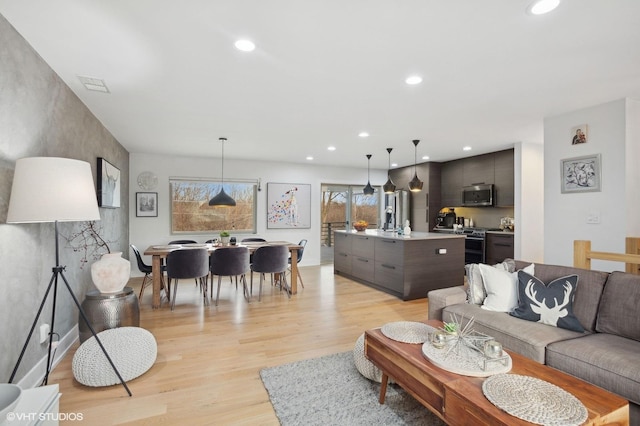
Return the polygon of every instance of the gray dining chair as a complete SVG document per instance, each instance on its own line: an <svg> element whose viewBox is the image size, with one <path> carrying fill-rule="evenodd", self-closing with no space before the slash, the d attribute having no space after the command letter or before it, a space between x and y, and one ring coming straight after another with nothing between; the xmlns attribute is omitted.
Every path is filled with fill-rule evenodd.
<svg viewBox="0 0 640 426"><path fill-rule="evenodd" d="M217 307L219 300L222 276L236 277L240 276L240 279L243 285L243 293L246 300L250 303L250 294L246 280L246 273L250 272L249 251L248 247L230 247L218 248L212 252L210 265L212 277L218 275L218 283L215 304ZM211 283L211 294L213 297L213 277Z"/></svg>
<svg viewBox="0 0 640 426"><path fill-rule="evenodd" d="M253 288L253 272L260 273L259 301L261 300L262 290L265 273L274 274L280 274L280 289L287 292L289 298L291 295L291 291L287 283L286 277L286 273L288 266L288 262L289 250L287 246L282 245L268 246L259 247L253 254L253 260L251 264L251 292Z"/></svg>
<svg viewBox="0 0 640 426"><path fill-rule="evenodd" d="M177 292L178 280L192 278L199 282L204 298L204 303L208 305L206 278L209 272L209 257L208 250L204 248L200 249L191 249L185 249L175 250L169 253L167 257L167 274L170 286L171 280L175 280L174 284L173 295L171 302L171 310L174 309Z"/></svg>
<svg viewBox="0 0 640 426"><path fill-rule="evenodd" d="M170 245L175 244L194 244L198 242L194 240L183 239L181 240L173 240L169 242Z"/></svg>

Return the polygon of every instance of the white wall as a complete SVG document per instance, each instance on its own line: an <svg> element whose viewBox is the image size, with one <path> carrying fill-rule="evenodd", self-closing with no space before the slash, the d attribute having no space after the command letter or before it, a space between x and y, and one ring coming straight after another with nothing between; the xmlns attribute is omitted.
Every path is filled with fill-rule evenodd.
<svg viewBox="0 0 640 426"><path fill-rule="evenodd" d="M626 236L633 237L640 237L640 220L638 219L640 214L640 145L640 101L627 99L626 132L626 149L625 182L627 182L626 199Z"/></svg>
<svg viewBox="0 0 640 426"><path fill-rule="evenodd" d="M639 184L636 171L627 170L628 166L637 167L638 140L637 125L627 127L628 114L634 113L637 124L638 103L632 102L633 107L627 111L627 99L623 99L545 119L544 132L545 141L544 156L545 169L544 180L545 197L544 208L544 253L545 263L566 265L573 265L573 240L591 240L593 250L624 253L624 241L629 231L638 229L637 201ZM602 190L597 192L561 194L561 159L601 153ZM582 124L588 124L588 143L571 145L571 128ZM624 265L612 262L594 261L591 268L608 271L624 269ZM587 224L587 216L591 213L598 213L601 220L599 224Z"/></svg>
<svg viewBox="0 0 640 426"><path fill-rule="evenodd" d="M514 176L515 186L515 207L514 211L515 217L514 258L534 262L542 262L544 258L544 222L543 218L544 212L544 145L535 143L517 143L514 148L515 168Z"/></svg>
<svg viewBox="0 0 640 426"><path fill-rule="evenodd" d="M303 261L303 265L316 265L320 263L321 226L320 213L321 183L332 183L365 185L367 180L367 168L325 167L284 163L262 162L225 159L225 179L261 179L262 191L258 192L257 211L257 235L268 240L284 240L296 242L304 238L308 239ZM170 230L169 177L186 177L219 178L219 159L166 156L131 153L130 158L130 204L130 241L142 251L150 245L157 244L165 244L173 239L189 238L201 242L217 236L209 234L172 235ZM266 186L267 182L311 184L311 229L266 229L267 192ZM144 171L150 171L158 177L158 187L151 192L158 192L158 218L135 217L135 192L146 192L137 185L137 176ZM386 170L375 170L371 169L371 182L373 186L385 184L387 177ZM139 275L134 267L131 275ZM150 258L146 256L145 261L150 264Z"/></svg>

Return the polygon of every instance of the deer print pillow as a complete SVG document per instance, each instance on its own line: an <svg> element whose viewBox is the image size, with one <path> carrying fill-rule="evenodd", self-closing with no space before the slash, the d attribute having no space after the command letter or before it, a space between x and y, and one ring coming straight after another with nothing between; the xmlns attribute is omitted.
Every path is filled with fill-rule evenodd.
<svg viewBox="0 0 640 426"><path fill-rule="evenodd" d="M534 321L583 333L584 329L574 314L572 308L578 281L578 275L571 275L555 279L546 285L540 280L524 271L518 271L518 307L509 314L525 320Z"/></svg>

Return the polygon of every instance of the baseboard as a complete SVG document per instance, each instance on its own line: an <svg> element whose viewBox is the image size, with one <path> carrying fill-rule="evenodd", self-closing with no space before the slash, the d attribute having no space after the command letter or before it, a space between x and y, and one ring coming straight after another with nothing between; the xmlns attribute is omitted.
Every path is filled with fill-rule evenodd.
<svg viewBox="0 0 640 426"><path fill-rule="evenodd" d="M22 389L30 389L40 386L45 376L47 359L47 354L17 383ZM69 332L60 339L53 355L52 370L54 369L65 356L71 347L79 337L78 325L75 325Z"/></svg>

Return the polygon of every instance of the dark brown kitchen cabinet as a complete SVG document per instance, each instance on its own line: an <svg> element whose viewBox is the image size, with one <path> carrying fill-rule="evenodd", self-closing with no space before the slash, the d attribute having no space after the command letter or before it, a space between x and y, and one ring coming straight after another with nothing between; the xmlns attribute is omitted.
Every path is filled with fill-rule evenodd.
<svg viewBox="0 0 640 426"><path fill-rule="evenodd" d="M369 231L365 233L356 233L345 231L335 231L334 272L406 300L425 298L429 290L459 285L463 281L464 267L464 255L465 237L459 236L418 232L412 232L410 237L399 236L392 233Z"/></svg>
<svg viewBox="0 0 640 426"><path fill-rule="evenodd" d="M485 263L492 265L504 261L505 259L514 257L514 235L511 233L487 232L486 237L486 255Z"/></svg>
<svg viewBox="0 0 640 426"><path fill-rule="evenodd" d="M468 186L486 184L493 184L495 179L494 168L494 154L486 154L467 158L463 160L463 182L462 186Z"/></svg>
<svg viewBox="0 0 640 426"><path fill-rule="evenodd" d="M462 197L461 192L463 185L463 160L454 160L441 164L441 207L455 207L461 205Z"/></svg>
<svg viewBox="0 0 640 426"><path fill-rule="evenodd" d="M495 165L495 180L494 184L495 196L495 207L509 207L514 206L514 151L511 149L494 153Z"/></svg>

